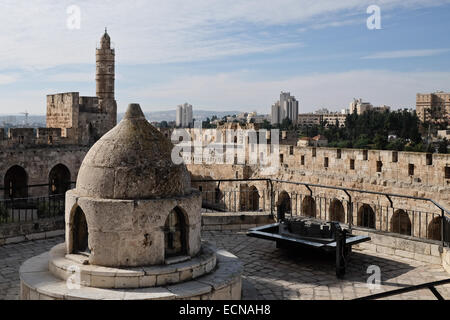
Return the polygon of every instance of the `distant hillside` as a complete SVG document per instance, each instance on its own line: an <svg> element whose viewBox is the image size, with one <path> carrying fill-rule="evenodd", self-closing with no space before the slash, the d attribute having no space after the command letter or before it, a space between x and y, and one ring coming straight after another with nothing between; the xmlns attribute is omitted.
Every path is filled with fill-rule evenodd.
<svg viewBox="0 0 450 320"><path fill-rule="evenodd" d="M150 122L157 121L155 122L168 121L176 121L176 110L161 111L149 112L144 112L145 116ZM201 110L197 110L193 109L193 118L197 120L204 120L208 117L210 118L215 115L219 118L221 118L228 115L232 115L241 113L241 111L219 111ZM118 122L123 118L124 113L118 113Z"/></svg>
<svg viewBox="0 0 450 320"><path fill-rule="evenodd" d="M44 115L28 115L28 117L27 122L25 115L0 115L0 127L20 126L37 127L45 127L46 125L46 116ZM29 125L26 125L26 121L27 123Z"/></svg>
<svg viewBox="0 0 450 320"><path fill-rule="evenodd" d="M156 121L156 122L167 121L176 121L176 110L161 111L149 112L144 112L147 119L151 122ZM238 114L242 111L223 111L201 110L193 110L193 118L199 120L204 120L208 117L210 118L215 115L219 118L230 115ZM19 126L17 127L25 126L25 115L4 115L0 115L0 127ZM46 115L28 115L28 127L46 127ZM123 117L124 113L118 113L117 117L119 122Z"/></svg>

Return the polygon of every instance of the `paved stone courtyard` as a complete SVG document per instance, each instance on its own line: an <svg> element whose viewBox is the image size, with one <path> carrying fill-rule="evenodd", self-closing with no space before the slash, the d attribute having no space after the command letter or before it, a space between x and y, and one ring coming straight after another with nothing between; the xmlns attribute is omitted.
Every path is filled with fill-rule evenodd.
<svg viewBox="0 0 450 320"><path fill-rule="evenodd" d="M270 241L247 237L244 232L228 231L202 231L203 238L237 255L244 263L243 288L243 299L293 299L308 300L331 299L352 299L375 293L396 289L411 285L450 278L440 265L432 265L405 258L393 257L383 254L365 250L354 250L345 279L339 281L335 276L334 261L317 254L295 254L275 247L275 243ZM57 237L49 239L8 245L0 247L0 299L17 299L19 291L19 279L18 270L21 263L31 257L47 251L55 245L63 241L63 237ZM366 268L371 265L378 265L381 270L381 288L373 291L369 290L366 284L368 276ZM390 299L436 299L428 289L395 296ZM437 287L443 298L450 299L450 285Z"/></svg>

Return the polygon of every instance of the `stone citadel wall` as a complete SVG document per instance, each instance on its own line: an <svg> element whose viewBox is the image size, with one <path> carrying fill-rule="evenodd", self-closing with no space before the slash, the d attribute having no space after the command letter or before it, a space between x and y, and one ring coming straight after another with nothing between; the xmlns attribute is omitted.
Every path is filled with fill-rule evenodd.
<svg viewBox="0 0 450 320"><path fill-rule="evenodd" d="M0 184L4 189L4 178L8 170L14 166L19 166L25 170L27 178L27 185L48 184L50 172L54 167L60 164L64 165L70 171L70 180L75 181L78 174L79 167L90 147L76 146L60 146L62 147L35 148L29 148L10 150L1 149L0 154ZM48 192L48 185L41 187L34 187L28 188L28 196L45 196ZM0 198L5 198L3 190L0 194Z"/></svg>
<svg viewBox="0 0 450 320"><path fill-rule="evenodd" d="M279 145L279 168L275 173L268 175L262 172L260 165L248 165L248 155L245 164L189 164L188 168L191 172L194 179L232 179L267 178L366 190L419 197L430 198L436 201L448 209L450 205L450 155L373 150L301 147L284 145ZM394 206L405 206L419 208L423 210L436 210L436 208L422 202L393 198ZM285 184L274 184L275 190L310 194L306 187ZM354 193L354 201L371 199L382 205L390 204L388 200L384 197L365 195ZM314 193L345 199L348 198L342 191L316 188ZM260 195L267 187L265 182L251 182L248 186L254 185L258 187ZM221 183L221 189L227 188L231 184Z"/></svg>

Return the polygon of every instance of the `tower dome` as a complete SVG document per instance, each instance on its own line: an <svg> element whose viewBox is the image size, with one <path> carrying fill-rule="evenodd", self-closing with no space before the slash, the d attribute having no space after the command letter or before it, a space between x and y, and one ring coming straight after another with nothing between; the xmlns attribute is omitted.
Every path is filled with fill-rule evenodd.
<svg viewBox="0 0 450 320"><path fill-rule="evenodd" d="M89 151L84 159L78 174L76 189L79 196L93 197L103 199L141 199L164 198L185 195L191 193L190 176L184 164L174 164L171 158L173 143L148 122L138 104L130 104L124 117L119 124L103 136Z"/></svg>

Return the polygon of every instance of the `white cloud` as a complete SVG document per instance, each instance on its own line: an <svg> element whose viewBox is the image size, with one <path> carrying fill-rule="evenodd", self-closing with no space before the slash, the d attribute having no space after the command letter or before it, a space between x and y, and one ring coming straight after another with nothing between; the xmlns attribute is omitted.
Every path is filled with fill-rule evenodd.
<svg viewBox="0 0 450 320"><path fill-rule="evenodd" d="M107 26L113 42L117 43L116 54L118 69L125 64L145 64L171 62L185 62L254 53L277 52L287 48L296 48L304 45L299 34L279 31L287 26L295 26L292 30L329 28L355 23L360 16L364 16L368 5L379 4L383 15L393 9L435 6L450 2L450 0L321 0L250 0L246 1L206 0L187 1L183 0L162 1L132 0L127 1L97 0L58 1L46 0L0 0L0 70L60 68L62 74L42 76L44 81L64 82L66 84L37 92L17 90L2 94L0 112L8 111L9 106L45 114L45 95L69 85L68 81L90 82L94 86L93 74L66 71L75 69L63 69L69 64L94 64L93 49L98 42L105 26ZM411 105L415 97L415 91L432 91L449 82L444 73L418 80L408 79L409 74L381 72L354 71L340 74L320 74L275 81L245 81L241 73L179 78L173 82L142 90L123 90L119 85L116 89L119 101L125 105L130 101L143 101L149 106L173 106L180 103L179 99L193 101L198 106L217 108L230 108L251 107L267 113L269 104L276 100L280 90L289 90L298 96L305 106L327 105L332 106L346 105L353 95L359 95L375 103L376 97L387 97L378 103L396 104L405 101ZM81 30L69 30L66 25L68 16L66 12L67 7L74 4L81 8ZM0 74L0 84L9 84L26 76L19 74ZM388 85L366 85L372 80L380 81ZM398 88L399 84L415 80L404 87ZM396 95L392 88L397 88L401 94Z"/></svg>
<svg viewBox="0 0 450 320"><path fill-rule="evenodd" d="M320 1L310 0L282 0L274 1L250 0L246 1L206 0L187 1L183 0L163 1L132 0L128 1L96 0L61 1L43 0L26 1L22 0L3 0L0 4L0 67L43 68L66 64L93 63L92 49L99 40L104 26L108 26L113 41L120 44L117 49L117 62L134 64L200 60L223 56L231 56L249 53L272 51L294 46L302 45L298 39L289 34L282 34L270 29L274 26L294 25L298 27L319 28L338 26L350 23L348 19L365 13L365 8L371 4L379 4L384 12L395 8L404 7L413 8L449 3L449 0L347 0L343 1L327 0ZM72 31L67 28L67 8L73 4L78 5L81 11L81 29Z"/></svg>
<svg viewBox="0 0 450 320"><path fill-rule="evenodd" d="M404 50L390 51L378 52L361 58L364 59L393 59L400 58L419 57L432 56L442 54L450 51L450 49L420 49L418 50Z"/></svg>
<svg viewBox="0 0 450 320"><path fill-rule="evenodd" d="M450 72L401 72L369 70L336 73L321 73L269 81L254 81L242 80L248 78L248 73L225 73L207 76L182 77L172 82L150 87L120 92L119 101L119 109L124 109L127 103L132 100L140 102L144 109L149 111L164 108L172 109L183 100L189 101L195 108L204 109L227 110L256 110L262 113L269 113L269 106L278 99L280 91L287 91L296 96L300 103L300 112L310 112L322 107L337 110L348 107L349 102L354 98L360 97L376 105L385 104L394 108L407 107L415 107L415 98L417 92L433 92L440 89L449 91L448 85L450 81Z"/></svg>
<svg viewBox="0 0 450 320"><path fill-rule="evenodd" d="M17 74L0 74L0 85L10 84L15 82L19 79L19 75Z"/></svg>
<svg viewBox="0 0 450 320"><path fill-rule="evenodd" d="M45 79L46 81L57 82L86 82L91 83L94 81L95 77L95 73L94 71L90 73L80 73L76 72L72 73L62 73L46 76Z"/></svg>

